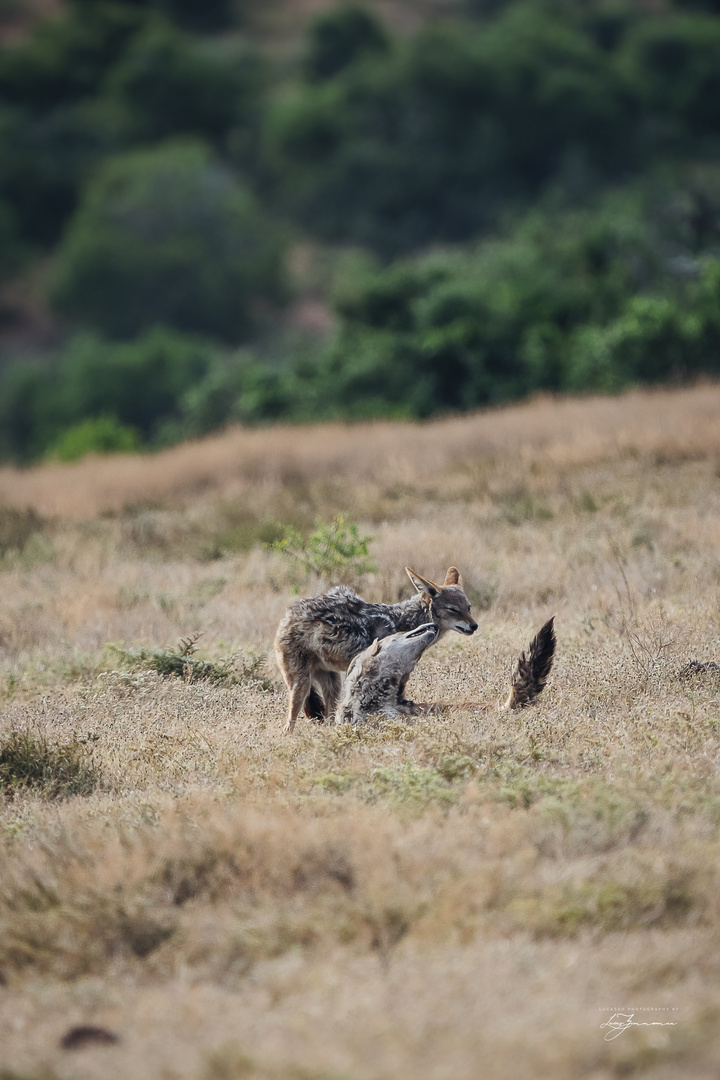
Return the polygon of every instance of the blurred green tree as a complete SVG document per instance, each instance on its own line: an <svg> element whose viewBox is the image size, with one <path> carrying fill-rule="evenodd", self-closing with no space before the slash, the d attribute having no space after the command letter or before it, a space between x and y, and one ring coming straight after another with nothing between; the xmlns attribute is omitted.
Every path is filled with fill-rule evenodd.
<svg viewBox="0 0 720 1080"><path fill-rule="evenodd" d="M310 82L317 82L332 78L358 60L369 55L388 52L391 42L380 22L364 7L347 4L323 13L315 18L309 29L304 66L306 76Z"/></svg>
<svg viewBox="0 0 720 1080"><path fill-rule="evenodd" d="M378 52L278 102L269 118L267 144L288 208L323 239L354 240L389 255L437 240L459 240L490 227L503 205L529 199L553 178L582 183L627 170L634 159L632 93L624 75L589 34L540 4L511 4L492 22L476 28L463 24L430 25L386 54Z"/></svg>
<svg viewBox="0 0 720 1080"><path fill-rule="evenodd" d="M72 9L61 17L38 21L29 37L0 49L0 195L13 206L20 238L32 244L51 245L56 241L67 218L75 207L78 188L96 162L118 145L112 119L99 96L106 75L146 22L141 14L115 4L98 2L81 12Z"/></svg>
<svg viewBox="0 0 720 1080"><path fill-rule="evenodd" d="M138 34L110 72L104 86L104 96L120 113L125 137L132 141L153 142L178 134L195 134L220 144L231 130L239 126L258 126L262 112L260 99L264 86L264 66L258 54L245 47L230 47L200 42L164 21L152 21L143 32Z"/></svg>
<svg viewBox="0 0 720 1080"><path fill-rule="evenodd" d="M196 32L211 32L223 29L235 21L237 9L241 6L238 0L112 0L116 5L151 13L159 13ZM97 0L70 0L71 5L78 11L83 12L97 5Z"/></svg>
<svg viewBox="0 0 720 1080"><path fill-rule="evenodd" d="M158 324L234 342L247 336L254 324L261 304L277 300L282 296L282 236L261 211L254 196L198 142L174 142L108 159L94 178L57 252L49 292L55 309L72 322L91 327L111 337L130 337Z"/></svg>

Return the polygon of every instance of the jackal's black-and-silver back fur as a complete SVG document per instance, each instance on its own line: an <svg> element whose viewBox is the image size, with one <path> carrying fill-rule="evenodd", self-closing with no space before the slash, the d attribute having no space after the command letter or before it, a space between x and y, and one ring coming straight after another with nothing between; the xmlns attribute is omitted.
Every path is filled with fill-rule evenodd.
<svg viewBox="0 0 720 1080"><path fill-rule="evenodd" d="M505 705L505 709L517 709L531 704L543 690L552 667L556 645L553 616L543 626L531 642L527 654L523 652L516 663L512 676L510 693Z"/></svg>
<svg viewBox="0 0 720 1080"><path fill-rule="evenodd" d="M289 715L285 730L291 732L301 711L312 718L334 714L342 684L342 677L356 655L370 646L374 640L397 632L413 630L431 621L438 626L438 637L451 629L469 635L477 630L477 623L472 619L469 600L459 583L459 571L450 566L443 585L438 585L407 568L407 572L417 591L415 597L392 604L380 604L367 602L344 586L337 587L322 595L301 600L290 607L279 625L275 640L277 660L290 693Z"/></svg>

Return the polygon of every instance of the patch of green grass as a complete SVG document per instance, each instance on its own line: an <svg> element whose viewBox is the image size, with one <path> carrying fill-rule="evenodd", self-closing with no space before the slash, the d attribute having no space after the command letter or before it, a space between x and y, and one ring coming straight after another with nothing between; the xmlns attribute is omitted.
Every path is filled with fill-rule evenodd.
<svg viewBox="0 0 720 1080"><path fill-rule="evenodd" d="M498 590L496 585L488 582L482 581L475 583L468 581L464 581L464 590L473 608L477 611L486 611L491 608L497 597Z"/></svg>
<svg viewBox="0 0 720 1080"><path fill-rule="evenodd" d="M283 526L282 537L268 545L270 550L288 559L301 569L306 579L314 575L334 584L351 583L364 575L377 569L376 565L369 555L370 536L360 536L357 525L339 516L328 524L318 520L314 531L305 537L292 526Z"/></svg>
<svg viewBox="0 0 720 1080"><path fill-rule="evenodd" d="M13 1069L0 1068L0 1080L59 1080L58 1073L43 1066L36 1070L28 1072L24 1071L20 1072Z"/></svg>
<svg viewBox="0 0 720 1080"><path fill-rule="evenodd" d="M509 524L518 525L531 521L547 521L553 519L554 515L552 510L527 490L520 490L504 493L496 498L502 509L502 515Z"/></svg>
<svg viewBox="0 0 720 1080"><path fill-rule="evenodd" d="M282 539L285 528L272 519L247 517L232 521L200 541L195 551L196 557L203 561L214 561L230 555L246 553L256 546L267 547Z"/></svg>
<svg viewBox="0 0 720 1080"><path fill-rule="evenodd" d="M212 1052L207 1058L202 1080L353 1080L347 1074L307 1067L300 1064L288 1064L281 1067L264 1065L253 1059L239 1046L226 1046Z"/></svg>
<svg viewBox="0 0 720 1080"><path fill-rule="evenodd" d="M311 788L333 794L342 795L352 791L364 802L374 802L384 799L403 805L420 808L433 803L450 805L457 801L462 787L455 781L463 779L467 775L461 767L457 772L449 766L446 775L433 766L420 766L411 763L373 768L368 774L350 770L312 775L309 779Z"/></svg>
<svg viewBox="0 0 720 1080"><path fill-rule="evenodd" d="M340 774L328 772L314 779L314 786L322 790L330 793L341 794L349 790L353 785L354 779L352 775L344 774Z"/></svg>
<svg viewBox="0 0 720 1080"><path fill-rule="evenodd" d="M50 539L46 534L46 521L32 509L24 509L2 506L0 510L0 564L10 564L29 567L36 564L52 562L55 556L54 549Z"/></svg>
<svg viewBox="0 0 720 1080"><path fill-rule="evenodd" d="M689 914L693 906L693 899L687 882L671 877L665 880L650 879L628 882L614 880L590 881L554 887L512 898L507 905L507 911L515 922L535 933L562 936L576 934L582 927L593 927L604 932L615 932L661 924L665 925L681 923Z"/></svg>
<svg viewBox="0 0 720 1080"><path fill-rule="evenodd" d="M580 788L574 780L549 776L523 767L512 767L508 769L492 770L500 779L499 795L513 807L527 808L545 798L556 800L576 800Z"/></svg>
<svg viewBox="0 0 720 1080"><path fill-rule="evenodd" d="M369 798L389 797L400 803L422 805L437 802L448 805L454 803L459 796L459 787L455 786L436 769L431 767L420 767L409 763L401 766L382 767L373 769L368 779L367 792Z"/></svg>
<svg viewBox="0 0 720 1080"><path fill-rule="evenodd" d="M593 497L592 493L587 490L583 490L575 500L575 506L577 510L585 513L589 513L593 514L597 512L599 508L595 498Z"/></svg>
<svg viewBox="0 0 720 1080"><path fill-rule="evenodd" d="M469 777L478 768L478 763L473 757L461 752L449 752L439 757L435 765L437 771L443 779L450 782Z"/></svg>
<svg viewBox="0 0 720 1080"><path fill-rule="evenodd" d="M12 731L0 740L0 788L8 798L29 788L49 799L74 795L89 795L96 787L99 781L99 771L89 759L85 743L75 738L65 743L51 744L45 736L24 730Z"/></svg>

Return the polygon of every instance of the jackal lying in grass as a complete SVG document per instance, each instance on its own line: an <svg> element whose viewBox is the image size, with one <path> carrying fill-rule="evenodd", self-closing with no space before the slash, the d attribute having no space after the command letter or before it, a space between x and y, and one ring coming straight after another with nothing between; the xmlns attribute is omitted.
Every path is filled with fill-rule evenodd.
<svg viewBox="0 0 720 1080"><path fill-rule="evenodd" d="M426 649L438 639L438 627L431 622L416 629L376 640L353 660L349 668L336 713L336 723L362 724L374 713L383 713L392 717L433 711L433 705L415 705L403 697L409 677ZM527 655L524 651L517 660L512 676L510 694L504 706L504 710L521 708L535 701L544 688L552 666L556 643L554 617L547 621L530 644Z"/></svg>
<svg viewBox="0 0 720 1080"><path fill-rule="evenodd" d="M438 637L438 626L433 623L426 623L418 628L405 632L396 633L382 639L376 639L371 646L355 657L348 670L341 697L336 712L336 723L362 724L370 714L382 712L392 717L417 711L411 702L404 698L405 684L423 653Z"/></svg>
<svg viewBox="0 0 720 1080"><path fill-rule="evenodd" d="M396 633L414 630L430 622L438 626L437 639L450 629L471 636L479 625L472 619L470 603L460 584L459 571L454 566L449 568L441 586L405 567L417 593L415 597L393 604L368 603L345 586L339 586L320 596L303 599L291 606L280 623L275 640L277 660L290 694L289 709L285 732L291 732L302 709L310 719L334 714L342 686L342 677L355 657L375 641ZM404 685L399 689L402 700Z"/></svg>

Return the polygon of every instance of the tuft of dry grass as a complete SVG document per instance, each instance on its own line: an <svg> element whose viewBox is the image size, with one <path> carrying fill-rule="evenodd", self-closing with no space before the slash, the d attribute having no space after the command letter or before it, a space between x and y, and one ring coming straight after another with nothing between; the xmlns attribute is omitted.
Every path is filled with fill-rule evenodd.
<svg viewBox="0 0 720 1080"><path fill-rule="evenodd" d="M90 761L83 741L74 738L67 742L52 744L42 735L38 735L28 730L12 730L0 742L0 789L8 799L31 788L47 797L56 798L61 796L88 795L96 788L99 779L97 770Z"/></svg>
<svg viewBox="0 0 720 1080"><path fill-rule="evenodd" d="M551 401L436 423L235 432L153 457L81 463L0 475L0 500L41 516L45 555L15 548L0 562L0 740L7 746L23 731L53 752L74 742L102 779L90 792L55 800L27 782L0 796L0 1066L9 1076L218 1080L225 1077L459 1080L486 1077L713 1077L720 1061L719 962L720 636L718 387L637 394L614 400ZM284 738L285 691L268 657L276 625L298 586L282 558L267 549L269 522L304 531L344 514L369 536L376 569L362 580L368 598L394 600L408 592L405 564L435 577L458 564L481 626L474 638L448 635L424 656L408 689L428 710L411 722L381 720L360 729L306 723ZM552 613L558 638L555 666L538 704L513 714L501 712L515 658ZM114 1032L118 1042L63 1051L66 1032L87 1027ZM606 1042L603 1022L628 1009L639 1021L664 1017L668 1026L635 1027Z"/></svg>

